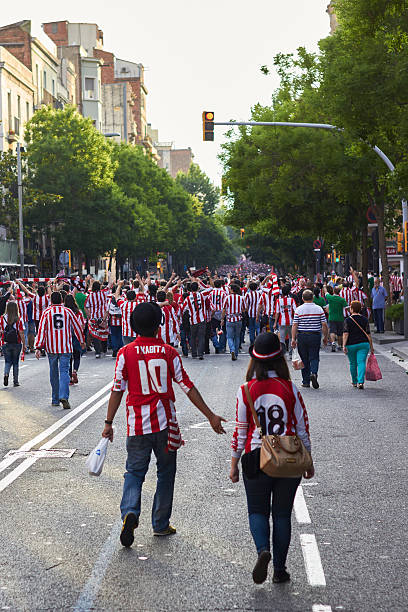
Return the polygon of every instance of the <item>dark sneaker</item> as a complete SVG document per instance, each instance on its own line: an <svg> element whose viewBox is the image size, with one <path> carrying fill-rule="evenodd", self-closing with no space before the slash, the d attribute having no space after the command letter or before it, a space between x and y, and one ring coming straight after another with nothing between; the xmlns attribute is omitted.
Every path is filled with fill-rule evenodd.
<svg viewBox="0 0 408 612"><path fill-rule="evenodd" d="M74 384L78 384L78 378L77 373L74 369L73 371L72 374L72 380Z"/></svg>
<svg viewBox="0 0 408 612"><path fill-rule="evenodd" d="M285 582L290 581L290 574L285 570L274 570L273 579L273 583L281 583Z"/></svg>
<svg viewBox="0 0 408 612"><path fill-rule="evenodd" d="M101 358L101 354L97 353L96 355L95 353L95 358L100 359Z"/></svg>
<svg viewBox="0 0 408 612"><path fill-rule="evenodd" d="M4 386L8 386L9 377L8 375L4 375L4 382L3 380Z"/></svg>
<svg viewBox="0 0 408 612"><path fill-rule="evenodd" d="M153 535L156 536L167 536L176 534L176 529L170 525L169 524L168 528L162 531L153 531Z"/></svg>
<svg viewBox="0 0 408 612"><path fill-rule="evenodd" d="M271 553L265 550L260 553L257 561L253 570L252 575L253 579L256 584L262 584L267 579L268 566L271 559Z"/></svg>
<svg viewBox="0 0 408 612"><path fill-rule="evenodd" d="M60 399L60 403L61 403L64 409L70 409L71 407L68 400L68 399L63 398L65 399Z"/></svg>
<svg viewBox="0 0 408 612"><path fill-rule="evenodd" d="M310 384L303 383L300 385L304 388L310 388Z"/></svg>
<svg viewBox="0 0 408 612"><path fill-rule="evenodd" d="M237 359L235 352L231 352L231 355L232 361L236 361Z"/></svg>
<svg viewBox="0 0 408 612"><path fill-rule="evenodd" d="M139 521L137 516L134 513L130 512L126 514L124 519L120 536L120 540L121 544L125 547L129 547L133 544L134 540L134 531L138 526Z"/></svg>
<svg viewBox="0 0 408 612"><path fill-rule="evenodd" d="M336 352L336 346L334 342L331 347L331 352Z"/></svg>
<svg viewBox="0 0 408 612"><path fill-rule="evenodd" d="M21 384L17 381L14 381L13 385L15 386L13 387L19 387L20 385Z"/></svg>
<svg viewBox="0 0 408 612"><path fill-rule="evenodd" d="M199 360L204 360L204 356L202 354L200 357L199 355Z"/></svg>
<svg viewBox="0 0 408 612"><path fill-rule="evenodd" d="M220 354L220 349L216 348L215 350L215 354Z"/></svg>
<svg viewBox="0 0 408 612"><path fill-rule="evenodd" d="M363 383L359 383L358 385L358 389L363 390L364 390L364 385Z"/></svg>
<svg viewBox="0 0 408 612"><path fill-rule="evenodd" d="M311 377L311 382L314 389L318 389L319 388L319 384L317 378L317 374L313 374L312 372Z"/></svg>

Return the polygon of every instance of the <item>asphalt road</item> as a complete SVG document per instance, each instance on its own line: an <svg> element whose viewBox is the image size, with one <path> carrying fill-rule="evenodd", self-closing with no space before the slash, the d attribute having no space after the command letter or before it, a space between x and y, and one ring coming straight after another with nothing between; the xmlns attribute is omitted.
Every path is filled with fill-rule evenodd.
<svg viewBox="0 0 408 612"><path fill-rule="evenodd" d="M251 573L257 555L248 529L243 482L233 485L228 478L236 390L243 380L249 356L241 354L237 362L231 362L228 355L210 355L203 362L184 359L186 369L214 411L228 418L227 436L217 437L183 394L177 391L177 411L186 446L179 451L173 522L178 531L174 537L153 539L149 513L156 483L153 463L145 481L141 521L132 550L122 549L119 542L119 508L125 459L125 416L122 408L116 418L117 433L99 479L87 475L84 458L99 440L106 411L106 404L114 363L111 357L98 361L88 352L79 371L80 383L71 390L72 411L51 406L47 361L27 357L21 373L21 387L0 389L0 507L1 529L0 566L0 609L16 611L64 610L148 611L231 610L305 611L402 612L408 610L407 481L407 403L408 381L405 364L379 354L384 380L367 384L364 393L351 387L344 355L323 352L321 362L319 390L306 389L302 392L308 409L316 473L314 480L304 482L297 501L288 566L293 581L275 586L270 578L261 586L253 585ZM42 447L76 449L71 458L20 458L11 463L3 456L24 444L26 449ZM299 372L292 376L299 383Z"/></svg>

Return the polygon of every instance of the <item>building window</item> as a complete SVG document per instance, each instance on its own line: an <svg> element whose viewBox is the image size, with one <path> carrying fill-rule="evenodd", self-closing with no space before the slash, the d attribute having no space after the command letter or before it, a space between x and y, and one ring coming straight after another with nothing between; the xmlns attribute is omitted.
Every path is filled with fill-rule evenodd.
<svg viewBox="0 0 408 612"><path fill-rule="evenodd" d="M9 131L12 130L13 130L12 121L12 109L11 92L8 92L7 96L8 106L8 127Z"/></svg>
<svg viewBox="0 0 408 612"><path fill-rule="evenodd" d="M53 78L52 83L52 94L55 98L55 81Z"/></svg>
<svg viewBox="0 0 408 612"><path fill-rule="evenodd" d="M17 97L17 116L20 121L21 119L21 98L19 94Z"/></svg>
<svg viewBox="0 0 408 612"><path fill-rule="evenodd" d="M89 99L94 99L95 97L95 79L93 78L85 77L85 97Z"/></svg>
<svg viewBox="0 0 408 612"><path fill-rule="evenodd" d="M51 29L53 34L59 33L58 32L58 25L57 23L53 23Z"/></svg>
<svg viewBox="0 0 408 612"><path fill-rule="evenodd" d="M47 89L47 75L45 70L44 69L43 78L43 85L44 89Z"/></svg>
<svg viewBox="0 0 408 612"><path fill-rule="evenodd" d="M27 122L30 118L30 106L29 102L26 102L26 120Z"/></svg>

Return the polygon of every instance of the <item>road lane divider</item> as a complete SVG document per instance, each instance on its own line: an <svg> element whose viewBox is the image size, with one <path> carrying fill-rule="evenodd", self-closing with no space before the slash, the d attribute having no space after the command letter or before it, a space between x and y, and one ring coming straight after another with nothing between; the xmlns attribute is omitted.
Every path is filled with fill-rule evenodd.
<svg viewBox="0 0 408 612"><path fill-rule="evenodd" d="M312 612L332 612L332 610L331 606L327 605L318 604L314 604L312 608Z"/></svg>
<svg viewBox="0 0 408 612"><path fill-rule="evenodd" d="M311 524L311 519L309 513L304 496L303 489L301 485L300 485L297 490L294 502L294 508L296 519L299 524Z"/></svg>
<svg viewBox="0 0 408 612"><path fill-rule="evenodd" d="M315 535L313 534L300 534L300 542L308 581L311 586L326 586L326 581L323 569L320 555Z"/></svg>
<svg viewBox="0 0 408 612"><path fill-rule="evenodd" d="M67 427L57 434L56 436L40 447L40 450L48 450L58 443L67 436L98 409L107 402L111 394L109 393L90 408L84 412ZM18 477L31 467L39 458L37 457L32 457L26 459L18 466L8 473L4 478L0 480L0 492L2 491L15 481Z"/></svg>
<svg viewBox="0 0 408 612"><path fill-rule="evenodd" d="M38 444L43 441L65 424L74 418L77 414L81 412L88 406L111 388L112 383L110 382L97 392L91 396L77 407L71 410L61 418L54 423L35 437L22 445L18 450L21 451L28 451ZM17 457L8 457L0 461L0 473L7 469L11 465L19 458Z"/></svg>

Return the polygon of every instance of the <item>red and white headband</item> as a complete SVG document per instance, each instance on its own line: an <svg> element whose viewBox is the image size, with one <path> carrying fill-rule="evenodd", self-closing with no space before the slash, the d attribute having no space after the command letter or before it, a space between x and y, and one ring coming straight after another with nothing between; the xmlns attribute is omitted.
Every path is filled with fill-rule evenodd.
<svg viewBox="0 0 408 612"><path fill-rule="evenodd" d="M281 352L281 348L279 348L279 349L269 354L263 355L265 354L260 354L255 351L255 349L252 350L252 356L258 358L256 359L265 360L270 359L274 357L279 355Z"/></svg>

